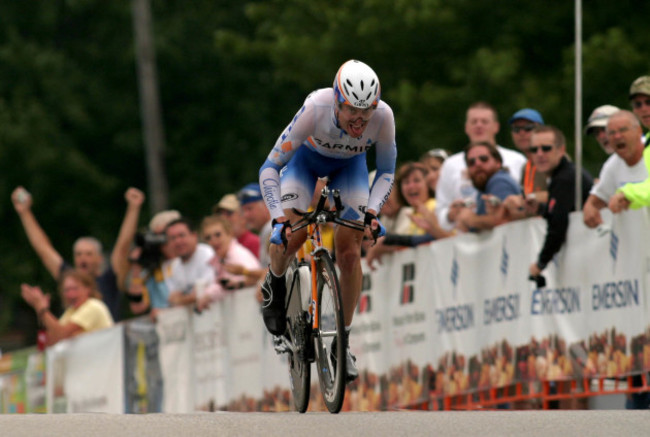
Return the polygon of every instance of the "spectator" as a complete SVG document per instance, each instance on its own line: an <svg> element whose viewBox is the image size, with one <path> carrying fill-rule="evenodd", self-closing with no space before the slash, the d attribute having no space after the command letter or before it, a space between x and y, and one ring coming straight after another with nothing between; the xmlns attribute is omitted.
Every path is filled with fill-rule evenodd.
<svg viewBox="0 0 650 437"><path fill-rule="evenodd" d="M145 198L144 194L136 188L129 188L125 194L127 209L114 247L107 268L102 271L104 262L101 243L93 237L80 237L73 245L74 268L91 275L96 280L103 299L109 309L114 320L120 320L121 295L120 290L124 289L126 277L129 269L129 250L137 229L137 225L141 208ZM36 219L31 209L33 202L31 195L22 187L17 187L12 194L11 198L15 209L18 214L30 243L51 275L58 281L64 271L72 268L52 245L49 238Z"/></svg>
<svg viewBox="0 0 650 437"><path fill-rule="evenodd" d="M251 285L256 284L262 280L266 274L270 263L269 250L269 240L271 232L271 216L263 200L259 185L256 183L249 183L240 190L237 194L241 207L242 215L249 230L259 233L260 241L259 260L261 265L260 269L244 271L244 267L239 265L227 265L226 267L229 272L235 274L241 274L246 273L246 285ZM261 293L258 297L261 299Z"/></svg>
<svg viewBox="0 0 650 437"><path fill-rule="evenodd" d="M585 135L589 136L590 135L594 137L605 153L611 155L614 151L613 147L609 144L609 139L606 130L609 117L620 110L618 107L611 105L603 105L594 109L589 118L584 130Z"/></svg>
<svg viewBox="0 0 650 437"><path fill-rule="evenodd" d="M529 149L531 144L531 138L533 129L544 124L544 120L539 112L530 108L524 108L514 113L509 120L511 128L511 134L514 145L526 156L527 160L522 172L521 179L521 183L525 195L536 193L546 192L547 188L546 175L538 171L532 162Z"/></svg>
<svg viewBox="0 0 650 437"><path fill-rule="evenodd" d="M50 296L43 293L40 287L21 283L21 294L25 301L34 308L41 323L46 329L46 345L50 346L61 340L73 337L83 333L91 332L113 326L113 321L107 306L101 301L95 280L89 273L71 269L66 269L60 273L60 290L65 307L65 312L58 320L50 311Z"/></svg>
<svg viewBox="0 0 650 437"><path fill-rule="evenodd" d="M169 307L169 290L166 281L171 275L171 269L172 261L176 256L166 238L165 231L168 224L182 217L176 209L158 212L150 221L147 233L136 237L136 245L131 254L131 263L130 280L126 295L130 302L130 309L135 314L140 314L150 310L151 319L155 320L160 310Z"/></svg>
<svg viewBox="0 0 650 437"><path fill-rule="evenodd" d="M248 249L259 259L260 241L259 236L247 229L246 224L242 216L239 202L235 194L226 194L221 199L217 205L213 208L213 213L222 216L229 221L233 234L239 243Z"/></svg>
<svg viewBox="0 0 650 437"><path fill-rule="evenodd" d="M465 160L472 183L478 192L476 199L476 211L467 207L462 208L456 219L457 228L465 232L472 230L489 230L500 224L508 221L505 208L502 203L509 195L521 195L521 188L508 172L503 169L502 157L497 149L493 144L485 142L471 143L467 146L465 153Z"/></svg>
<svg viewBox="0 0 650 437"><path fill-rule="evenodd" d="M432 149L421 156L419 162L425 165L428 169L427 179L426 180L433 197L435 197L435 191L439 177L442 165L448 157L448 152L443 149Z"/></svg>
<svg viewBox="0 0 650 437"><path fill-rule="evenodd" d="M246 272L250 270L259 270L261 267L257 258L245 247L238 242L231 229L230 223L225 217L215 215L204 218L201 225L201 234L202 240L209 244L215 252L215 257L209 262L215 270L216 281L208 286L202 299L197 304L199 310L206 308L210 302L223 298L228 290L239 289L245 287ZM242 266L242 275L236 275L223 268L227 264Z"/></svg>
<svg viewBox="0 0 650 437"><path fill-rule="evenodd" d="M195 304L202 297L205 288L215 281L215 272L210 262L215 255L214 250L208 245L204 243L199 243L197 234L191 222L186 218L179 218L169 223L165 231L170 248L177 257L172 261L170 277L166 280L170 292L169 303L173 306L188 305Z"/></svg>
<svg viewBox="0 0 650 437"><path fill-rule="evenodd" d="M465 200L475 198L476 191L472 184L467 172L463 151L449 157L442 166L436 192L436 212L440 226L444 229L449 231L453 229L456 215L464 204ZM496 136L499 130L498 116L494 107L485 102L477 102L470 106L466 113L465 131L470 143L483 141L496 145ZM521 173L527 159L520 153L497 145L497 148L503 159L503 165L518 183L520 183Z"/></svg>
<svg viewBox="0 0 650 437"><path fill-rule="evenodd" d="M400 234L390 233L378 240L377 244L369 248L366 257L369 267L374 270L374 260L380 261L382 256L386 253L397 250L399 246L413 246L434 240L436 238L443 238L451 234L441 228L437 224L434 212L435 206L435 199L427 182L428 169L424 164L417 162L409 162L404 164L399 168L395 181L395 189L399 204L410 208L410 222ZM430 219L433 224L428 224ZM427 233L430 227L431 233Z"/></svg>
<svg viewBox="0 0 650 437"><path fill-rule="evenodd" d="M634 81L631 85L629 93L629 97L632 107L634 113L645 128L650 130L650 76L641 76ZM644 137L644 142L645 146L650 145L650 131Z"/></svg>
<svg viewBox="0 0 650 437"><path fill-rule="evenodd" d="M650 206L650 177L642 182L636 183L629 183L618 189L616 194L610 200L609 207L614 213L618 213L629 208L635 209L645 206ZM650 76L641 76L634 81L631 86L629 95L632 105L634 113L642 124L647 128L650 128ZM650 175L650 148L646 147L643 154L644 165ZM650 145L650 131L644 136L643 141L645 146Z"/></svg>
<svg viewBox="0 0 650 437"><path fill-rule="evenodd" d="M532 263L529 268L529 273L532 278L538 278L552 258L560 249L566 238L566 233L569 222L569 213L575 210L575 165L566 157L566 141L564 135L557 128L548 125L537 127L533 132L531 143L531 151L533 158L533 162L539 170L549 175L550 180L548 188L548 204L538 204L547 223L547 228L545 240L536 262ZM582 176L582 203L584 203L592 186L592 177L584 170Z"/></svg>
<svg viewBox="0 0 650 437"><path fill-rule="evenodd" d="M607 133L609 144L615 153L607 159L600 173L598 182L593 187L583 209L583 220L586 226L594 228L603 222L600 213L601 209L607 207L610 200L616 193L617 189L628 183L641 182L648 178L648 171L643 160L644 145L642 138L642 129L638 120L632 112L626 111L618 111L610 116L607 126Z"/></svg>

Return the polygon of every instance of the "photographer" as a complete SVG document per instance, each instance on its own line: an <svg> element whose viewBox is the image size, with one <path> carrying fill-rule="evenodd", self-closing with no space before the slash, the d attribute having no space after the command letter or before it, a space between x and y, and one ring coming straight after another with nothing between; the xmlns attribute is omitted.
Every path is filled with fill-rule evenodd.
<svg viewBox="0 0 650 437"><path fill-rule="evenodd" d="M171 270L171 261L176 257L166 239L165 229L168 224L182 216L176 210L161 211L153 217L149 224L149 232L136 234L135 244L130 257L131 263L130 280L126 296L129 301L131 311L135 314L141 314L151 309L150 314L154 321L160 309L169 307L169 289L165 281L169 277Z"/></svg>

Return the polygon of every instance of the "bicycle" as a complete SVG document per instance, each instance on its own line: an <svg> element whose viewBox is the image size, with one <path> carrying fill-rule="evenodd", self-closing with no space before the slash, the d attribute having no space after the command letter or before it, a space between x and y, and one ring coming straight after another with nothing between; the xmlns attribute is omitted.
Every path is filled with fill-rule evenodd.
<svg viewBox="0 0 650 437"><path fill-rule="evenodd" d="M327 186L322 191L318 204L313 211L304 213L294 209L295 213L302 217L297 222L291 225L292 232L308 227L308 240L313 243L309 261L306 259L304 245L300 250L288 269L286 275L287 287L286 303L287 315L287 328L284 335L275 337L275 348L278 353L288 353L290 380L295 409L302 414L306 411L309 403L311 378L311 363L315 362L323 400L329 412L336 414L341 410L345 394L346 372L345 354L347 349L341 293L338 277L332 257L328 249L323 247L320 234L320 226L329 222L364 232L365 227L362 223L340 218L339 214L343 209L338 190L331 190L335 209L326 209L325 204L331 192ZM373 239L384 234L385 229L381 226L373 232Z"/></svg>

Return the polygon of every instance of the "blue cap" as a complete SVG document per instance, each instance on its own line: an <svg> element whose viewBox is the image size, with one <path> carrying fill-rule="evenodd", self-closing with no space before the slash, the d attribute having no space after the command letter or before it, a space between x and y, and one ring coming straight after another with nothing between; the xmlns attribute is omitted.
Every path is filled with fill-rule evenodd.
<svg viewBox="0 0 650 437"><path fill-rule="evenodd" d="M237 197L239 201L242 206L249 203L258 201L263 200L259 184L257 183L249 183L237 192Z"/></svg>
<svg viewBox="0 0 650 437"><path fill-rule="evenodd" d="M534 123L537 123L541 125L545 125L543 119L540 113L536 110L529 108L525 108L520 110L513 114L513 115L509 120L509 124L512 124L516 119L522 119L530 121Z"/></svg>

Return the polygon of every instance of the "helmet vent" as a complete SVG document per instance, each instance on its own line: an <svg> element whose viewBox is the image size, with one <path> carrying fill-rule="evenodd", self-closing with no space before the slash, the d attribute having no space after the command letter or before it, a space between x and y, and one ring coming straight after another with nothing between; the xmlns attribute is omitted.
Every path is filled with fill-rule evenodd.
<svg viewBox="0 0 650 437"><path fill-rule="evenodd" d="M362 92L364 89L364 84L363 79L361 82L360 80L360 86Z"/></svg>

